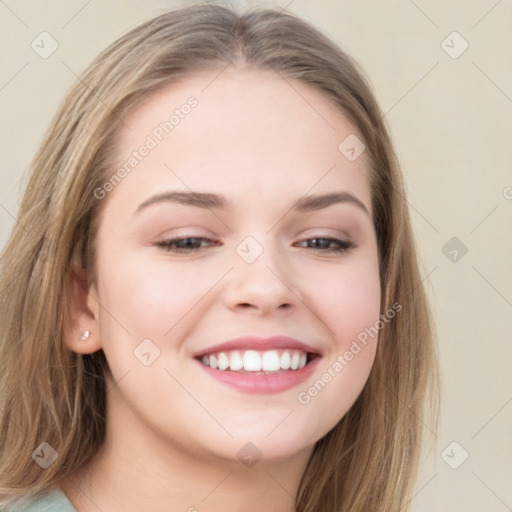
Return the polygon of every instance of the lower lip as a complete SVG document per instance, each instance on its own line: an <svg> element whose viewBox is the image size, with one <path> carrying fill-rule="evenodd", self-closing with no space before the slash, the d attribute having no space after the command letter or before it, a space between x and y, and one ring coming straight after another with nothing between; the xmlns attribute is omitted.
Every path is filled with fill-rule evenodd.
<svg viewBox="0 0 512 512"><path fill-rule="evenodd" d="M199 361L195 360L201 367L207 373L220 382L242 392L258 394L268 394L281 392L291 388L305 381L312 373L318 364L321 357L316 357L302 369L296 370L291 370L280 373L265 375L257 375L245 374L227 370L225 371L213 369L203 364Z"/></svg>

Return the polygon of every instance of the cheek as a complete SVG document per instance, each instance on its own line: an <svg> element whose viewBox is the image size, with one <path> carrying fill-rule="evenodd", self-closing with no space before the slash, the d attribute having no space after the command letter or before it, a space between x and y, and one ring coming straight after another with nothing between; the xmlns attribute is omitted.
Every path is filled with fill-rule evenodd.
<svg viewBox="0 0 512 512"><path fill-rule="evenodd" d="M171 263L163 258L156 258L152 261L139 257L126 257L112 258L113 252L103 260L103 269L99 268L99 278L104 287L100 291L103 306L100 311L103 349L115 379L119 380L129 371L131 380L141 380L134 396L144 399L144 389L152 395L155 387L168 388L170 379L163 369L174 368L182 359L183 351L189 347L180 341L186 340L199 321L211 299L216 284L229 268L213 269L211 265L201 265L190 262ZM143 358L149 351L151 366L145 367Z"/></svg>
<svg viewBox="0 0 512 512"><path fill-rule="evenodd" d="M324 312L325 323L329 326L337 351L344 350L348 343L365 329L375 324L379 317L381 296L379 272L377 266L363 261L339 269L335 272L326 272L315 276L316 285L315 302L318 306L318 311Z"/></svg>
<svg viewBox="0 0 512 512"><path fill-rule="evenodd" d="M223 273L212 273L211 267L205 266L201 267L189 265L185 262L180 264L157 261L151 262L127 258L117 262L114 272L103 273L104 290L102 295L105 299L105 306L132 337L139 339L147 338L162 339L186 315L191 311L201 298L205 296Z"/></svg>
<svg viewBox="0 0 512 512"><path fill-rule="evenodd" d="M161 260L149 262L137 257L126 257L115 259L112 252L109 257L105 257L99 271L99 280L103 285L100 294L103 306L100 310L103 348L115 381L123 383L119 387L126 399L144 412L147 417L152 417L155 410L185 410L187 406L187 396L165 370L173 371L177 363L176 350L180 350L180 340L185 339L201 310L201 301L220 278L209 265L199 268L184 262L180 265ZM169 396L173 397L173 405L169 405ZM161 393L155 393L155 389L166 391Z"/></svg>
<svg viewBox="0 0 512 512"><path fill-rule="evenodd" d="M332 342L314 379L298 392L297 400L313 418L318 415L321 420L318 429L331 429L342 418L353 404L363 389L373 365L378 339L378 332L374 327L379 322L381 293L378 269L376 265L363 262L342 268L333 280L333 272L326 275L316 275L319 285L317 296L318 311L324 311L322 319L329 328Z"/></svg>

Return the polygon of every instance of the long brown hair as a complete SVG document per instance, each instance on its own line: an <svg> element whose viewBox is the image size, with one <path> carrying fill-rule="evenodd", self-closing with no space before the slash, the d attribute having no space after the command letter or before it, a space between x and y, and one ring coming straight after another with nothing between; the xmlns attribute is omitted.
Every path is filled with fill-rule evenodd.
<svg viewBox="0 0 512 512"><path fill-rule="evenodd" d="M372 202L379 257L383 313L399 302L404 309L380 331L375 361L364 389L349 411L327 435L317 442L301 482L295 508L301 512L379 512L407 510L416 475L425 421L434 427L437 411L438 379L433 325L419 266L400 169L383 116L360 66L320 31L290 13L268 8L238 13L221 5L197 4L158 16L130 31L101 53L76 82L59 108L32 163L31 174L13 231L0 259L0 505L14 505L20 497L36 496L93 458L104 441L106 418L105 372L109 371L102 351L82 356L68 349L63 340L69 290L67 277L74 260L85 269L89 284L95 283L95 241L101 210L107 200L99 201L93 192L112 175L114 163L114 136L123 118L153 92L197 71L221 70L229 66L276 72L285 79L296 79L315 88L334 101L357 128L369 154ZM44 441L57 451L59 457L46 470L34 463L30 454Z"/></svg>

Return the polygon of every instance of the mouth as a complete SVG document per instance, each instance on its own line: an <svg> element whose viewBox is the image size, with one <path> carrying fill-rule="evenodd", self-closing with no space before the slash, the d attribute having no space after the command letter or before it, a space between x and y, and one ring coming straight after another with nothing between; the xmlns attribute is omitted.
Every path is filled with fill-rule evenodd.
<svg viewBox="0 0 512 512"><path fill-rule="evenodd" d="M252 375L275 375L285 373L300 371L320 356L315 353L293 348L288 349L259 350L227 350L215 352L198 356L194 358L206 367L223 372Z"/></svg>
<svg viewBox="0 0 512 512"><path fill-rule="evenodd" d="M278 335L267 338L252 336L240 337L199 351L192 356L200 369L215 380L228 387L242 393L269 394L282 392L295 387L302 383L310 377L322 358L322 354L315 347L293 338Z"/></svg>
<svg viewBox="0 0 512 512"><path fill-rule="evenodd" d="M319 355L301 350L291 349L282 349L278 350L231 350L202 355L195 358L204 366L207 366L213 370L218 370L222 372L235 372L240 374L259 375L273 375L286 372L292 372L300 370L313 361Z"/></svg>

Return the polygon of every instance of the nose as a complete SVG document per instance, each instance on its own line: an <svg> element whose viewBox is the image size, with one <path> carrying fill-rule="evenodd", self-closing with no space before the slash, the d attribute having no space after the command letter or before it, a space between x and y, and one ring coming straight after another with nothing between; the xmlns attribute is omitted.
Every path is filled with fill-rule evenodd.
<svg viewBox="0 0 512 512"><path fill-rule="evenodd" d="M251 263L236 255L234 260L233 269L229 274L228 282L224 291L225 305L232 310L249 310L260 316L270 315L275 311L289 312L295 309L300 300L300 295L294 283L297 277L293 275L292 269L283 256L278 254L277 249L271 249L267 243L264 251L256 260Z"/></svg>

